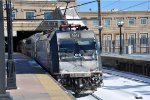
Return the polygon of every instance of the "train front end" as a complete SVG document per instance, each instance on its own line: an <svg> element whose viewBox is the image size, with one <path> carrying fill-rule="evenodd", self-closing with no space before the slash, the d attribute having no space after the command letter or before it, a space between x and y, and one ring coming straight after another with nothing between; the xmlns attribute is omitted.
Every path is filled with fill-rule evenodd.
<svg viewBox="0 0 150 100"><path fill-rule="evenodd" d="M102 84L102 69L100 57L98 49L98 43L95 36L94 32L92 31L86 30L88 31L74 31L57 33L58 52L59 60L59 70L60 74L58 78L59 82L64 85L69 86L77 93L83 92L89 90L94 90Z"/></svg>

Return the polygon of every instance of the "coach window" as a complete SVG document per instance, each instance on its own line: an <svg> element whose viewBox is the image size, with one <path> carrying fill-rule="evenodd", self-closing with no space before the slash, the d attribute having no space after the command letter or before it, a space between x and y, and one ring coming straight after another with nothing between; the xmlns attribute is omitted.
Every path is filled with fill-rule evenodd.
<svg viewBox="0 0 150 100"><path fill-rule="evenodd" d="M53 13L51 12L46 11L45 13L44 11L44 19L47 20L53 19Z"/></svg>
<svg viewBox="0 0 150 100"><path fill-rule="evenodd" d="M146 25L147 24L147 20L149 19L145 18L140 18L140 21L141 25Z"/></svg>
<svg viewBox="0 0 150 100"><path fill-rule="evenodd" d="M141 33L140 36L140 42L141 46L146 46L148 42L148 33Z"/></svg>
<svg viewBox="0 0 150 100"><path fill-rule="evenodd" d="M34 19L35 12L33 11L27 11L26 14L26 19Z"/></svg>
<svg viewBox="0 0 150 100"><path fill-rule="evenodd" d="M104 18L104 25L106 26L110 26L111 22L111 19L110 18L106 18L105 20Z"/></svg>

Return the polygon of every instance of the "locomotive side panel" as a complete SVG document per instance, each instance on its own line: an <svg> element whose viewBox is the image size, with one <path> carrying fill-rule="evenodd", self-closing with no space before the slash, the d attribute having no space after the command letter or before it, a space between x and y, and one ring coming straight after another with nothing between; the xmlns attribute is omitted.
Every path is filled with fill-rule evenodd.
<svg viewBox="0 0 150 100"><path fill-rule="evenodd" d="M52 65L51 64L51 55L49 55L49 51L51 50L48 50L49 48L48 44L49 46L49 41L47 40L39 40L38 42L37 40L36 47L36 59L42 66L43 64L43 66L47 71L51 72L52 68L51 70L52 66L51 68Z"/></svg>
<svg viewBox="0 0 150 100"><path fill-rule="evenodd" d="M57 40L56 33L54 34L53 35L49 42L50 44L50 53L52 60L51 58L52 62L52 66L49 67L53 67L51 69L52 74L58 74L59 72L59 62L58 51Z"/></svg>

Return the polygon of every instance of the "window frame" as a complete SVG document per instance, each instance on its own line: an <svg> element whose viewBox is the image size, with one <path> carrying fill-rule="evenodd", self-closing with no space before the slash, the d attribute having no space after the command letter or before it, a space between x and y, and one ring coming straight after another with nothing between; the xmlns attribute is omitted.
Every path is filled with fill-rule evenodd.
<svg viewBox="0 0 150 100"><path fill-rule="evenodd" d="M35 16L34 18L35 14L35 11L26 11L25 14L26 19L35 19ZM31 18L27 18L27 13L33 13L33 16Z"/></svg>
<svg viewBox="0 0 150 100"><path fill-rule="evenodd" d="M14 9L12 12L12 20L16 19L16 11ZM14 17L13 15L14 13Z"/></svg>
<svg viewBox="0 0 150 100"><path fill-rule="evenodd" d="M44 11L44 20L48 20L53 19L53 13L50 11ZM45 13L49 13L51 18L46 17L48 18L46 18L45 14L46 15Z"/></svg>
<svg viewBox="0 0 150 100"><path fill-rule="evenodd" d="M147 25L148 22L148 18L146 17L141 17L140 20L140 24L143 25ZM145 23L143 23L143 21L141 20L146 19Z"/></svg>
<svg viewBox="0 0 150 100"><path fill-rule="evenodd" d="M140 45L143 47L147 46L148 42L148 33L140 33ZM146 35L146 39L145 37L146 40L143 41L142 39L141 41L142 35ZM141 43L142 42L144 43Z"/></svg>
<svg viewBox="0 0 150 100"><path fill-rule="evenodd" d="M111 47L112 45L112 34L104 34L103 40L104 42L105 47Z"/></svg>
<svg viewBox="0 0 150 100"><path fill-rule="evenodd" d="M117 34L116 37L116 46L120 47L120 38L120 34ZM122 37L122 46L124 43L124 34L121 35Z"/></svg>
<svg viewBox="0 0 150 100"><path fill-rule="evenodd" d="M130 17L128 20L128 24L129 26L137 24L136 23L136 18L134 17ZM133 24L130 23L130 21L133 21Z"/></svg>
<svg viewBox="0 0 150 100"><path fill-rule="evenodd" d="M104 21L104 26L111 26L111 18L105 18ZM105 22L107 21L109 20L109 24Z"/></svg>
<svg viewBox="0 0 150 100"><path fill-rule="evenodd" d="M124 18L123 17L120 17L116 18L116 26L118 26L118 22L119 22L123 21L124 23Z"/></svg>
<svg viewBox="0 0 150 100"><path fill-rule="evenodd" d="M93 25L94 26L99 26L99 21L98 20L94 20L92 21Z"/></svg>
<svg viewBox="0 0 150 100"><path fill-rule="evenodd" d="M136 33L129 33L128 36L128 45L135 45L136 43ZM133 36L133 38L131 37ZM133 40L131 39L135 39ZM133 43L131 42L133 41Z"/></svg>

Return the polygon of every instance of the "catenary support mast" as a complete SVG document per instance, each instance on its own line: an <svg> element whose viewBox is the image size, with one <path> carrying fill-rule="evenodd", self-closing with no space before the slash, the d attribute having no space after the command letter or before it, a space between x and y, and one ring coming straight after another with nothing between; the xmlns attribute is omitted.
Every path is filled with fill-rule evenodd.
<svg viewBox="0 0 150 100"><path fill-rule="evenodd" d="M5 44L4 40L5 42L4 37L4 27L3 12L3 0L0 0L0 100L11 100L11 98L9 94L7 93L6 92L6 79L5 75L6 77L5 64L5 46L4 42Z"/></svg>

